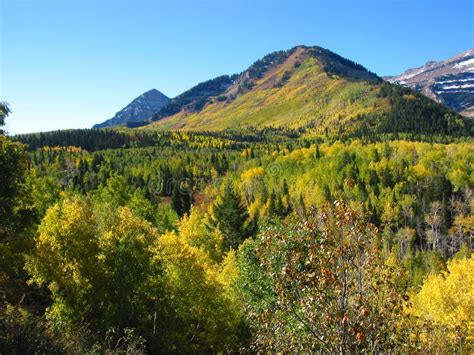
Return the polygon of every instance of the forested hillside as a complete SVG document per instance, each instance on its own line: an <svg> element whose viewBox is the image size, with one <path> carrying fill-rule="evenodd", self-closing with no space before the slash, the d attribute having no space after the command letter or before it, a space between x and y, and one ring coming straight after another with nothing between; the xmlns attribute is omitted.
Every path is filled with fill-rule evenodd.
<svg viewBox="0 0 474 355"><path fill-rule="evenodd" d="M323 137L338 135L355 136L371 133L392 133L473 135L472 121L464 118L418 93L386 82L360 65L342 57L324 48L300 46L286 51L274 52L257 61L241 74L230 77L224 76L198 85L178 97L154 115L152 124L144 129L171 130L213 130L275 127L305 130L308 135Z"/></svg>
<svg viewBox="0 0 474 355"><path fill-rule="evenodd" d="M161 132L134 130L73 130L12 137L25 145L0 135L0 172L2 176L0 207L0 353L130 353L309 352L348 353L415 352L470 353L473 349L474 248L474 150L472 138L432 135L429 127L418 121L420 135L385 135L360 132L360 138L315 137L305 129L273 128L199 132L195 131ZM387 85L378 94L410 101L409 92ZM416 114L418 108L393 101L408 115ZM391 120L401 125L412 125L393 113ZM9 108L2 105L2 124ZM429 107L419 113L429 115Z"/></svg>

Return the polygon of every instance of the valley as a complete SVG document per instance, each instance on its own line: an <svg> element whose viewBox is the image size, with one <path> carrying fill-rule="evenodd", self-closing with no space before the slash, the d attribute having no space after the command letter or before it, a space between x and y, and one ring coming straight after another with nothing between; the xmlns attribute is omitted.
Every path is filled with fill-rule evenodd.
<svg viewBox="0 0 474 355"><path fill-rule="evenodd" d="M385 81L362 66L321 47L300 46L268 54L240 74L222 76L200 83L171 99L154 89L138 97L112 118L89 129L76 129L0 136L0 298L0 353L103 353L132 354L155 353L419 353L468 353L473 350L474 244L474 121L443 105L447 99L433 101L428 94ZM9 117L10 106L1 103L0 126Z"/></svg>

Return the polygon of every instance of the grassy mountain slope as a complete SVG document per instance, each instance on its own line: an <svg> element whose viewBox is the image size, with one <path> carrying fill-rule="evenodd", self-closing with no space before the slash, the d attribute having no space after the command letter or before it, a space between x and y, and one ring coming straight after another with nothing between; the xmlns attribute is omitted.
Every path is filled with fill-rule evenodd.
<svg viewBox="0 0 474 355"><path fill-rule="evenodd" d="M396 88L387 90L387 83L383 83L381 79L361 66L320 47L296 47L288 51L275 52L254 63L250 68L238 76L233 81L224 91L201 102L199 109L182 109L169 115L155 115L155 121L146 128L165 130L218 130L251 127L259 128L272 126L277 127L304 128L316 134L365 131L388 132L448 133L447 115L453 116L450 120L457 123L450 125L449 130L466 130L455 125L467 125L463 120L441 106L422 96L410 91L401 91ZM414 124L406 123L407 120L416 120Z"/></svg>

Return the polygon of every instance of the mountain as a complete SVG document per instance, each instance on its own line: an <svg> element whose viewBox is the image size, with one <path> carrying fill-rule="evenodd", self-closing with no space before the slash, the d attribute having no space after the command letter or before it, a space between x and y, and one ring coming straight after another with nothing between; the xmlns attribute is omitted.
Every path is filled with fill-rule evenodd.
<svg viewBox="0 0 474 355"><path fill-rule="evenodd" d="M212 130L277 127L295 129L309 134L322 135L332 134L347 135L374 133L396 133L401 132L427 134L471 134L471 124L441 105L410 89L388 83L362 66L321 47L298 46L289 50L274 52L257 61L241 74L221 77L198 85L181 95L181 99L162 109L153 116L153 122L145 129L170 130Z"/></svg>
<svg viewBox="0 0 474 355"><path fill-rule="evenodd" d="M174 98L165 106L154 115L152 119L155 121L165 117L173 115L183 110L190 112L200 111L210 98L223 92L233 83L233 77L226 75L224 75L199 84L181 94Z"/></svg>
<svg viewBox="0 0 474 355"><path fill-rule="evenodd" d="M405 71L401 75L387 78L388 81L414 89L422 93L428 97L466 116L474 116L474 47L449 59L442 61L429 61L423 66Z"/></svg>
<svg viewBox="0 0 474 355"><path fill-rule="evenodd" d="M93 128L100 128L116 126L133 126L151 117L155 113L170 102L169 98L156 89L149 90L135 99L123 109L116 113L114 117L100 124L96 124Z"/></svg>

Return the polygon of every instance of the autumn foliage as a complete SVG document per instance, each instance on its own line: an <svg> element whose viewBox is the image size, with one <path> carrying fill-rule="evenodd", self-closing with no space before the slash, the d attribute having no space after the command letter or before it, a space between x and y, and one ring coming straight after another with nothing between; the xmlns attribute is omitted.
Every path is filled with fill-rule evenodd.
<svg viewBox="0 0 474 355"><path fill-rule="evenodd" d="M313 210L301 220L297 219L280 226L270 226L254 241L242 246L241 255L242 270L241 290L247 301L247 313L256 335L251 349L275 352L287 350L296 352L319 351L332 353L383 352L401 349L406 334L401 327L402 316L403 294L396 290L393 280L393 271L384 264L377 241L379 231L341 201L337 201L333 208L326 207L320 210ZM261 296L266 292L268 297L262 300Z"/></svg>

